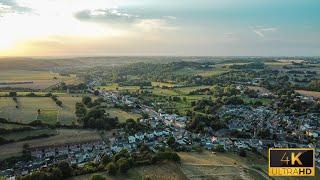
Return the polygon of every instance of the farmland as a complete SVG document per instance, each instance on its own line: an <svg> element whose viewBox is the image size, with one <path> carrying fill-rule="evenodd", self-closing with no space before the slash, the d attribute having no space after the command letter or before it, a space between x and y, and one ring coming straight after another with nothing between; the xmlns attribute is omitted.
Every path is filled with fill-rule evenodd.
<svg viewBox="0 0 320 180"><path fill-rule="evenodd" d="M5 70L0 72L0 88L6 87L17 88L21 88L40 89L44 89L56 84L60 82L64 82L67 84L76 84L81 82L75 75L65 76L61 76L60 74L51 72L49 71L42 71L10 70ZM9 83L7 84L2 84L4 83Z"/></svg>
<svg viewBox="0 0 320 180"><path fill-rule="evenodd" d="M111 109L106 109L106 113L110 113L108 114L112 117L118 117L119 121L120 122L124 122L128 119L130 119L130 118L135 120L141 118L141 115L135 113L123 111L123 110L115 108L109 108Z"/></svg>
<svg viewBox="0 0 320 180"><path fill-rule="evenodd" d="M320 92L312 91L300 90L296 90L297 93L307 96L311 96L316 98L320 98Z"/></svg>
<svg viewBox="0 0 320 180"><path fill-rule="evenodd" d="M51 145L55 145L69 143L87 141L100 139L100 137L97 131L89 130L64 129L59 129L55 131L57 131L57 135L46 138L37 139L29 140L2 145L0 147L0 158L3 159L9 157L21 155L22 149L23 144L27 143L32 147L46 146Z"/></svg>
<svg viewBox="0 0 320 180"><path fill-rule="evenodd" d="M14 102L11 97L0 97L0 117L5 118L12 122L29 123L35 120L41 120L45 123L50 124L55 124L58 120L62 124L71 125L76 119L74 114L75 108L75 103L81 101L81 97L74 96L70 96L65 94L58 98L63 102L62 107L57 106L51 98L47 97L18 97L17 100L18 104ZM38 117L38 111L40 108L40 113Z"/></svg>

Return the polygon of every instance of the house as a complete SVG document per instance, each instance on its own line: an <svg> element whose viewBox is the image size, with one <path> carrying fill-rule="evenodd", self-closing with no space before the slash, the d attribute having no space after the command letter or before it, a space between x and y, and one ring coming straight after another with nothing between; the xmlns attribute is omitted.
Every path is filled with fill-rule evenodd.
<svg viewBox="0 0 320 180"><path fill-rule="evenodd" d="M136 142L136 140L135 136L129 136L128 138L128 142L131 144Z"/></svg>

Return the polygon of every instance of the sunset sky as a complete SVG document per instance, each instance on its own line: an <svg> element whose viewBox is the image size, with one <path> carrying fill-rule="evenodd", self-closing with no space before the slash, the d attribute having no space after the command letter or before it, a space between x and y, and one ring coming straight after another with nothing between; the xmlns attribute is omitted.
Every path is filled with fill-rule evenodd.
<svg viewBox="0 0 320 180"><path fill-rule="evenodd" d="M320 0L315 0L0 0L0 56L90 56L113 55L191 55L232 56L241 55L274 56L282 55L289 56L301 55L314 56L320 56Z"/></svg>

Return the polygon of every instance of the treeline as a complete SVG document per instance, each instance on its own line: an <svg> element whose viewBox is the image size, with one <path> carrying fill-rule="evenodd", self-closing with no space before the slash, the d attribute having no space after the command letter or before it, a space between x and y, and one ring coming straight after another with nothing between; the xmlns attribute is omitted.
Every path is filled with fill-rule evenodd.
<svg viewBox="0 0 320 180"><path fill-rule="evenodd" d="M91 97L87 96L83 96L81 104L80 102L76 103L75 107L76 109L75 113L78 118L78 120L82 123L84 128L105 129L105 130L114 129L119 123L118 118L116 117L110 117L106 112L104 108L100 106L101 102L103 102L103 99L99 98L94 101L92 101Z"/></svg>
<svg viewBox="0 0 320 180"><path fill-rule="evenodd" d="M89 162L83 166L71 165L67 162L63 161L52 167L34 172L26 176L16 178L19 180L57 180L66 179L75 176L105 171L111 176L118 174L123 174L127 173L129 169L139 166L146 165L155 164L164 160L167 160L179 163L180 162L180 158L177 153L169 151L163 152L153 153L145 144L141 144L139 148L139 153L133 153L131 154L125 149L117 153L110 156L106 154L102 157L101 161L97 163Z"/></svg>
<svg viewBox="0 0 320 180"><path fill-rule="evenodd" d="M152 81L165 82L185 82L194 74L188 73L190 72L183 73L186 69L201 70L212 69L213 63L201 62L188 62L183 61L179 62L174 62L166 64L141 63L137 63L126 65L114 67L108 67L96 68L92 70L90 76L94 77L103 75L105 80L104 84L111 83L115 82L125 85L150 86Z"/></svg>

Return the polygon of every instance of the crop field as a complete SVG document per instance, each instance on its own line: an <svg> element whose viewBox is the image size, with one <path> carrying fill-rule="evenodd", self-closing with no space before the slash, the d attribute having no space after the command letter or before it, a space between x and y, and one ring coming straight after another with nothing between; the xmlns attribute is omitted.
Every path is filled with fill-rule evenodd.
<svg viewBox="0 0 320 180"><path fill-rule="evenodd" d="M26 125L14 124L4 123L0 123L0 129L10 130L19 129L27 127L27 128L31 128L31 126Z"/></svg>
<svg viewBox="0 0 320 180"><path fill-rule="evenodd" d="M21 155L22 151L23 144L28 143L31 147L35 147L52 145L56 145L75 142L80 142L92 140L100 140L101 138L98 133L98 132L93 130L63 129L58 129L57 131L57 135L45 138L29 140L11 143L3 145L0 146L0 159L3 159L9 157Z"/></svg>
<svg viewBox="0 0 320 180"><path fill-rule="evenodd" d="M124 91L135 91L140 89L140 87L138 86L121 86L116 83L114 83L109 85L103 86L99 86L95 87L95 89L99 89L109 91L117 91L115 90Z"/></svg>
<svg viewBox="0 0 320 180"><path fill-rule="evenodd" d="M66 76L62 76L57 73L55 73L48 71L37 71L17 70L5 70L0 72L0 82L3 83L12 83L8 85L0 85L0 87L19 87L23 88L40 89L44 89L50 86L57 84L57 83L62 81L66 83L67 84L76 84L80 83L80 80L74 75ZM30 82L32 83L20 84L14 84L19 82Z"/></svg>
<svg viewBox="0 0 320 180"><path fill-rule="evenodd" d="M126 120L131 118L135 120L142 117L140 116L142 115L130 112L127 112L120 109L114 108L109 108L111 109L106 109L106 113L109 113L111 117L118 117L120 123L121 122L125 122Z"/></svg>
<svg viewBox="0 0 320 180"><path fill-rule="evenodd" d="M316 98L320 98L320 92L314 91L299 90L296 90L297 93L307 96L311 96Z"/></svg>
<svg viewBox="0 0 320 180"><path fill-rule="evenodd" d="M160 163L155 165L143 166L134 168L129 170L128 173L124 174L118 174L114 176L109 176L106 172L98 173L104 175L109 180L120 180L125 179L136 180L140 180L148 177L153 180L184 180L188 179L186 177L180 169L179 165L169 162L163 162L165 163ZM92 175L93 174L86 174L88 175L84 175L73 177L72 176L71 180L89 180Z"/></svg>
<svg viewBox="0 0 320 180"><path fill-rule="evenodd" d="M56 135L57 133L57 131L53 129L38 129L34 130L30 130L26 131L16 132L5 134L0 135L0 137L2 137L8 140L11 140L18 141L25 138L37 136L44 135Z"/></svg>
<svg viewBox="0 0 320 180"><path fill-rule="evenodd" d="M37 120L39 120L43 122L43 123L50 124L54 124L52 125L56 124L59 120L58 121L58 116L59 110L51 109L43 109L45 110L41 110L40 114L37 115Z"/></svg>
<svg viewBox="0 0 320 180"><path fill-rule="evenodd" d="M264 179L264 173L250 167L251 164L263 165L268 162L262 158L256 157L256 155L250 154L251 158L242 158L237 155L229 153L218 153L214 154L206 151L202 153L179 153L182 162L181 165L181 169L187 177L189 179L253 179Z"/></svg>
<svg viewBox="0 0 320 180"><path fill-rule="evenodd" d="M165 96L176 96L180 95L179 93L171 89L164 89L158 88L154 88L152 91L154 95Z"/></svg>
<svg viewBox="0 0 320 180"><path fill-rule="evenodd" d="M81 97L80 97L65 95L58 98L63 102L62 107L57 106L51 98L47 97L18 97L18 103L14 102L11 97L0 97L0 117L5 118L12 122L29 123L37 119L49 124L55 124L58 120L62 124L71 125L76 119L74 112L75 112L75 106L76 102L81 102ZM40 114L38 118L38 109L40 109ZM18 108L15 106L18 105Z"/></svg>
<svg viewBox="0 0 320 180"><path fill-rule="evenodd" d="M173 83L158 82L152 82L152 86L162 87L166 86L164 87L173 87L177 85Z"/></svg>
<svg viewBox="0 0 320 180"><path fill-rule="evenodd" d="M205 77L211 77L220 75L224 73L228 72L228 70L220 69L213 69L215 70L205 71L199 73L197 74Z"/></svg>
<svg viewBox="0 0 320 180"><path fill-rule="evenodd" d="M181 92L179 93L184 94L186 95L193 91L206 88L210 88L213 86L195 86L191 87L187 87L177 88L173 89L177 91L175 92Z"/></svg>

